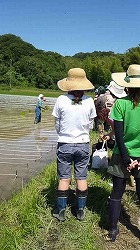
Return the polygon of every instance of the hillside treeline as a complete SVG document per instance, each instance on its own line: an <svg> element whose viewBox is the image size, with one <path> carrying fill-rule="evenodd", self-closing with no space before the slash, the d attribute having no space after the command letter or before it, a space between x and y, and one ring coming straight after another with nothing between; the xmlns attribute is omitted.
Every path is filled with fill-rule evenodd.
<svg viewBox="0 0 140 250"><path fill-rule="evenodd" d="M36 49L33 45L28 43L24 41L19 37L12 34L6 34L0 36L0 87L4 88L8 88L12 86L17 87L29 87L53 89L58 89L56 84L58 80L66 76L68 70L73 67L81 67L85 70L90 81L97 87L101 85L105 85L109 83L111 79L111 73L118 71L125 71L128 67L128 65L135 63L140 65L140 45L137 47L128 49L124 54L116 54L111 51L107 52L95 51L91 53L78 53L73 56L63 56L55 52L47 51Z"/></svg>

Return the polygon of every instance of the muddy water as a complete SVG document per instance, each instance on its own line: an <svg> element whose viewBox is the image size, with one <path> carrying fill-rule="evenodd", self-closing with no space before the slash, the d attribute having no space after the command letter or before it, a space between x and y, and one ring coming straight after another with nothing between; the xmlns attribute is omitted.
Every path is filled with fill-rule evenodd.
<svg viewBox="0 0 140 250"><path fill-rule="evenodd" d="M15 192L20 189L28 182L30 178L36 175L40 172L43 166L50 162L55 158L57 139L57 135L54 126L54 119L51 114L56 98L46 98L46 102L44 102L44 106L48 105L48 110L42 110L42 118L41 123L34 124L34 118L35 114L34 111L37 97L24 96L4 95L0 95L0 199L1 201L9 198L13 192Z"/></svg>

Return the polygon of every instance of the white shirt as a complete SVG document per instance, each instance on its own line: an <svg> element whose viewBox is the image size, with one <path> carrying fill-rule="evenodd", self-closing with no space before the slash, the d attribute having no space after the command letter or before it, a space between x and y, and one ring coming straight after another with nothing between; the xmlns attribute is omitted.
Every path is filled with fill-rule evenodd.
<svg viewBox="0 0 140 250"><path fill-rule="evenodd" d="M57 124L58 142L71 143L82 143L89 142L89 134L90 126L96 116L96 111L93 99L90 97L83 95L82 98L82 104L76 104L72 105L72 99L75 97L72 95L66 94L68 95L62 95L58 97L53 110L52 115L56 118Z"/></svg>

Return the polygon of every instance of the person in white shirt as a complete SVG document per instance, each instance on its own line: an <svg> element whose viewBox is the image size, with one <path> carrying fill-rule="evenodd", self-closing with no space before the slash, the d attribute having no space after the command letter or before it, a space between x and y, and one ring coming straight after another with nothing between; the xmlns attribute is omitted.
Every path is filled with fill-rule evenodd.
<svg viewBox="0 0 140 250"><path fill-rule="evenodd" d="M94 102L92 98L84 95L84 90L90 90L95 89L91 82L87 79L86 74L84 70L80 68L73 68L68 71L68 76L57 83L58 87L63 91L67 93L58 97L53 110L52 114L55 118L55 124L58 135L57 158L57 174L59 181L58 187L56 191L56 208L52 215L60 221L63 221L67 218L65 213L66 209L72 170L72 163L74 166L74 176L76 180L77 184L76 191L76 202L77 220L84 220L84 208L86 204L87 194L87 177L88 165L90 156L89 145L90 138L89 137L89 132L92 124L96 116L96 112Z"/></svg>

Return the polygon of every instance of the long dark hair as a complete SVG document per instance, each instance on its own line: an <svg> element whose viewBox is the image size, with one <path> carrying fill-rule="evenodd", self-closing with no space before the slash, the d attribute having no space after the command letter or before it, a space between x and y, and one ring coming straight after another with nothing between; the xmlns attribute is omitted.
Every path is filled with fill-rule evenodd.
<svg viewBox="0 0 140 250"><path fill-rule="evenodd" d="M133 103L133 107L134 109L136 105L137 106L140 101L140 88L128 88L127 91L128 96L130 97Z"/></svg>

